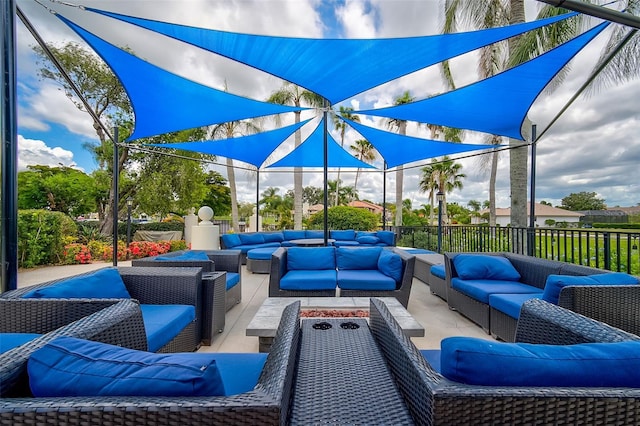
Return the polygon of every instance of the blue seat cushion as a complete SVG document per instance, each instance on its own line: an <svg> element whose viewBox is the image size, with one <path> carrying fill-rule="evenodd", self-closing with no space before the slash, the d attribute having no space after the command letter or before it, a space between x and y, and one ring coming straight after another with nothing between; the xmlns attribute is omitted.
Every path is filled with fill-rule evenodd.
<svg viewBox="0 0 640 426"><path fill-rule="evenodd" d="M383 290L387 291L396 289L397 285L395 280L377 270L338 270L337 275L337 279L338 287L345 290Z"/></svg>
<svg viewBox="0 0 640 426"><path fill-rule="evenodd" d="M339 270L371 270L378 269L378 259L383 249L379 247L339 247L335 249L336 253L336 265Z"/></svg>
<svg viewBox="0 0 640 426"><path fill-rule="evenodd" d="M223 382L226 396L234 395L248 392L254 389L263 370L268 354L264 353L210 353L209 355L214 359Z"/></svg>
<svg viewBox="0 0 640 426"><path fill-rule="evenodd" d="M640 341L629 341L610 343L589 343L570 345L551 345L516 343L504 343L476 338L458 337L445 338L441 343L441 369L444 376L451 380L472 385L494 386L551 387L640 387Z"/></svg>
<svg viewBox="0 0 640 426"><path fill-rule="evenodd" d="M355 241L355 236L356 234L354 230L331 230L330 232L330 236L331 238L336 240L337 241Z"/></svg>
<svg viewBox="0 0 640 426"><path fill-rule="evenodd" d="M459 254L453 258L453 262L457 275L463 279L471 279L476 280L489 279L511 281L519 281L521 277L519 273L507 258L500 256L487 255L465 254Z"/></svg>
<svg viewBox="0 0 640 426"><path fill-rule="evenodd" d="M254 249L263 248L267 248L269 247L276 248L280 247L280 243L276 242L272 242L268 243L264 242L266 243L257 244L253 244L245 245L245 244L237 246L234 247L234 250L240 250L242 254L247 254L250 250Z"/></svg>
<svg viewBox="0 0 640 426"><path fill-rule="evenodd" d="M24 298L106 298L127 299L131 298L119 273L117 268L112 267L101 269L85 275L69 278L59 282L30 291L22 296Z"/></svg>
<svg viewBox="0 0 640 426"><path fill-rule="evenodd" d="M324 270L290 270L280 279L280 288L284 290L332 290L336 288L337 280L335 269L326 269Z"/></svg>
<svg viewBox="0 0 640 426"><path fill-rule="evenodd" d="M270 260L273 252L279 248L277 247L270 247L266 248L262 248L249 250L247 254L247 259L260 260Z"/></svg>
<svg viewBox="0 0 640 426"><path fill-rule="evenodd" d="M305 233L305 238L310 239L323 239L324 237L324 231L322 230L306 230Z"/></svg>
<svg viewBox="0 0 640 426"><path fill-rule="evenodd" d="M391 231L377 231L376 234L376 238L377 236L380 241L386 245L391 246L395 245L395 233Z"/></svg>
<svg viewBox="0 0 640 426"><path fill-rule="evenodd" d="M417 254L436 254L436 252L424 249L417 249L411 248L413 249L405 249L406 252L416 255Z"/></svg>
<svg viewBox="0 0 640 426"><path fill-rule="evenodd" d="M377 269L384 274L394 279L398 283L402 280L403 266L402 258L396 253L391 252L393 251L382 249L377 264Z"/></svg>
<svg viewBox="0 0 640 426"><path fill-rule="evenodd" d="M242 243L238 234L223 234L221 237L225 247L230 248L238 246L242 244Z"/></svg>
<svg viewBox="0 0 640 426"><path fill-rule="evenodd" d="M238 273L230 272L226 272L226 290L229 290L240 282L240 274Z"/></svg>
<svg viewBox="0 0 640 426"><path fill-rule="evenodd" d="M265 243L266 242L280 242L284 241L284 236L282 232L274 232L272 233L264 233L263 235Z"/></svg>
<svg viewBox="0 0 640 426"><path fill-rule="evenodd" d="M358 246L361 244L354 240L353 241L349 240L336 240L333 244L334 246L339 247Z"/></svg>
<svg viewBox="0 0 640 426"><path fill-rule="evenodd" d="M225 395L225 387L212 354L202 353L185 353L159 354L129 349L103 343L68 337L59 337L33 353L27 363L30 387L35 397L110 396L214 396Z"/></svg>
<svg viewBox="0 0 640 426"><path fill-rule="evenodd" d="M0 353L3 353L7 351L23 344L29 342L34 339L41 336L41 334L27 333L0 333Z"/></svg>
<svg viewBox="0 0 640 426"><path fill-rule="evenodd" d="M429 364L436 372L441 373L441 350L437 349L424 349L419 351Z"/></svg>
<svg viewBox="0 0 640 426"><path fill-rule="evenodd" d="M252 233L250 234L239 234L240 242L241 240L242 245L248 245L261 244L265 243L265 239L262 233Z"/></svg>
<svg viewBox="0 0 640 426"><path fill-rule="evenodd" d="M283 232L284 238L287 242L289 240L302 239L306 238L306 234L304 230L284 230Z"/></svg>
<svg viewBox="0 0 640 426"><path fill-rule="evenodd" d="M335 270L336 266L335 253L335 249L332 247L291 247L287 249L287 270Z"/></svg>
<svg viewBox="0 0 640 426"><path fill-rule="evenodd" d="M442 279L446 279L446 273L445 266L441 264L437 264L439 265L432 265L430 269L430 273L435 276Z"/></svg>
<svg viewBox="0 0 640 426"><path fill-rule="evenodd" d="M489 297L489 305L499 311L515 319L518 320L522 304L526 301L535 298L542 298L542 291L537 293L506 294L491 294Z"/></svg>
<svg viewBox="0 0 640 426"><path fill-rule="evenodd" d="M478 301L487 304L489 303L489 295L499 293L539 293L540 289L536 287L530 286L519 282L494 280L463 280L459 278L453 278L451 281L451 287Z"/></svg>
<svg viewBox="0 0 640 426"><path fill-rule="evenodd" d="M160 261L206 261L210 260L205 251L199 251L197 250L193 251L189 250L177 256L158 256L153 260Z"/></svg>
<svg viewBox="0 0 640 426"><path fill-rule="evenodd" d="M147 338L149 351L156 352L168 343L195 319L195 307L191 305L154 305L140 304Z"/></svg>
<svg viewBox="0 0 640 426"><path fill-rule="evenodd" d="M566 286L608 285L631 285L638 284L638 279L631 275L624 273L605 273L586 276L556 275L553 274L548 276L546 282L543 293L542 299L553 304L557 304L561 290Z"/></svg>

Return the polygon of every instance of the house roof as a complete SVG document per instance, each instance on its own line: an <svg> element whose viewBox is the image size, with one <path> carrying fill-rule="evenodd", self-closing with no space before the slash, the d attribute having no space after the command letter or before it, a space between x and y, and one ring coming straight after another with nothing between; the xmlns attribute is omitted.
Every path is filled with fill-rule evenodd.
<svg viewBox="0 0 640 426"><path fill-rule="evenodd" d="M356 201L352 201L347 205L349 206L357 208L365 208L378 211L382 211L383 207L379 205L372 203L364 201L358 200L354 200Z"/></svg>
<svg viewBox="0 0 640 426"><path fill-rule="evenodd" d="M580 217L584 216L584 214L555 207L543 204L537 203L536 202L534 214L537 216L569 217ZM496 217L505 216L510 216L510 208L496 208ZM479 213L483 214L488 212L488 209L484 209ZM530 210L530 203L527 203L527 214Z"/></svg>

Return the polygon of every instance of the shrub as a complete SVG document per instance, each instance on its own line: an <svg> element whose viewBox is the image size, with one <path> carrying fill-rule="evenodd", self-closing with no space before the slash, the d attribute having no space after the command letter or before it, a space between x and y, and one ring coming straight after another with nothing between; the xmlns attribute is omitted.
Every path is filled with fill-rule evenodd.
<svg viewBox="0 0 640 426"><path fill-rule="evenodd" d="M174 252L172 251L177 251L186 249L187 247L185 240L172 240L174 241L169 241L170 245L170 250L168 251Z"/></svg>
<svg viewBox="0 0 640 426"><path fill-rule="evenodd" d="M166 253L171 249L171 243L167 241L154 242L142 241L131 242L129 249L131 258L135 259L153 256Z"/></svg>
<svg viewBox="0 0 640 426"><path fill-rule="evenodd" d="M92 257L91 253L87 246L83 244L79 243L73 243L65 246L64 249L62 263L67 264L86 264L91 263Z"/></svg>
<svg viewBox="0 0 640 426"><path fill-rule="evenodd" d="M378 215L363 209L345 206L336 206L328 209L327 213L329 230L343 230L350 229L367 231L376 229L379 220ZM311 216L307 222L310 229L322 229L324 220L324 212L321 211Z"/></svg>
<svg viewBox="0 0 640 426"><path fill-rule="evenodd" d="M69 237L75 238L77 234L77 227L71 218L60 212L53 212L45 210L19 210L18 215L18 266L27 268L39 265L61 263L64 257L65 243Z"/></svg>

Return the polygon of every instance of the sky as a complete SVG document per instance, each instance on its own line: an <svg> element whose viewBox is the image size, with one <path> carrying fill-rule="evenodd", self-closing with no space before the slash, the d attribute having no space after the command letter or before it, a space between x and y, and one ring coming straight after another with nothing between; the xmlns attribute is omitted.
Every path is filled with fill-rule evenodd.
<svg viewBox="0 0 640 426"><path fill-rule="evenodd" d="M442 5L440 0L371 0L365 1L275 0L74 0L68 2L141 17L220 30L280 36L350 38L401 37L439 34L442 24ZM560 205L563 197L581 191L594 192L609 206L632 206L640 203L640 184L637 178L640 161L640 78L629 82L581 95L538 142L536 168L536 200ZM39 63L31 48L37 43L23 24L17 19L18 69L18 143L19 169L35 164L72 166L89 173L98 167L86 146L98 142L90 116L77 110L58 85L38 78ZM116 45L125 45L143 54L145 59L175 73L222 90L263 101L283 84L280 79L172 40L63 4L40 0L45 5ZM597 60L609 34L606 30L572 60L564 81L554 91L544 92L531 107L529 117L540 133L547 127L587 78ZM407 89L418 100L444 91L439 68L434 66L378 87L339 104L358 108L388 106ZM60 45L70 41L83 42L71 30L35 0L17 0L17 4L44 40ZM469 200L488 201L489 178L482 165L489 156L459 159L464 175L463 188L448 194L447 201L466 205ZM405 166L403 198L411 199L414 209L428 203L428 195L418 190L422 167L428 164L427 160ZM478 81L476 52L452 60L452 67L458 87ZM357 188L361 199L382 202L382 172L361 172ZM500 158L496 188L497 207L509 207L509 155L505 151ZM265 170L260 173L260 192L269 187L277 187L282 195L293 186L293 174L289 172L270 172ZM239 201L255 202L255 173L239 169L236 174ZM322 186L322 171L317 169L304 176L304 185ZM429 138L428 128L409 123L407 135ZM395 200L395 172L387 173L387 201ZM525 0L527 20L534 20L540 2ZM467 131L464 142L483 143L485 135ZM356 171L341 171L344 184L353 185ZM384 128L376 117L360 117L363 124ZM289 151L293 142L289 141L273 154L275 160ZM350 129L345 135L345 146L362 137ZM214 167L225 176L225 167ZM379 169L382 164L379 158L374 164ZM334 138L339 141L339 134L333 131Z"/></svg>

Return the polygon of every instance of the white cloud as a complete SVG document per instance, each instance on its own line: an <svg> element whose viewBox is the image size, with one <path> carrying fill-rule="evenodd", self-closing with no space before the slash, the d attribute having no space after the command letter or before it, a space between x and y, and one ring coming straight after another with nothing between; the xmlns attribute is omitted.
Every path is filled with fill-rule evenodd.
<svg viewBox="0 0 640 426"><path fill-rule="evenodd" d="M26 170L27 166L32 165L43 165L53 167L58 167L61 165L69 167L76 167L73 157L73 152L64 149L60 147L49 147L43 140L25 139L22 135L18 135L18 171Z"/></svg>

